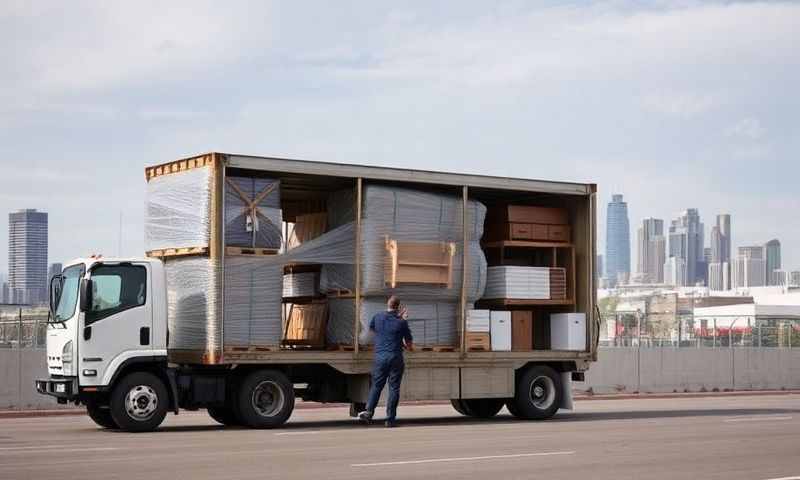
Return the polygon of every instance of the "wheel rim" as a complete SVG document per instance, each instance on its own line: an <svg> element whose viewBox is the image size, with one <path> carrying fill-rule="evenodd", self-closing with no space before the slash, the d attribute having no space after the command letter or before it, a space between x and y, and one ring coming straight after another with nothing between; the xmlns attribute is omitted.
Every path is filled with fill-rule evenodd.
<svg viewBox="0 0 800 480"><path fill-rule="evenodd" d="M535 378L531 384L529 392L529 397L532 404L538 409L545 410L551 407L554 403L556 394L555 389L555 385L552 379L547 376L542 375Z"/></svg>
<svg viewBox="0 0 800 480"><path fill-rule="evenodd" d="M255 387L252 394L251 401L253 408L260 416L267 417L272 417L282 410L285 400L283 391L279 385L273 381L266 380L260 383Z"/></svg>
<svg viewBox="0 0 800 480"><path fill-rule="evenodd" d="M153 417L158 407L158 397L155 391L152 387L145 385L139 385L130 389L125 398L126 411L131 418L138 421L145 421Z"/></svg>

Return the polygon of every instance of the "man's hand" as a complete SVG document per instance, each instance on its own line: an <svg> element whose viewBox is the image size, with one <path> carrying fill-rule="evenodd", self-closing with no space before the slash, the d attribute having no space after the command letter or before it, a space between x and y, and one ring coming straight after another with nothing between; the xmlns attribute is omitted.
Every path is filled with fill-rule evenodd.
<svg viewBox="0 0 800 480"><path fill-rule="evenodd" d="M406 306L404 305L402 305L399 311L399 315L401 319L407 320L408 315L408 311Z"/></svg>
<svg viewBox="0 0 800 480"><path fill-rule="evenodd" d="M413 342L405 342L405 347L407 351L413 351Z"/></svg>

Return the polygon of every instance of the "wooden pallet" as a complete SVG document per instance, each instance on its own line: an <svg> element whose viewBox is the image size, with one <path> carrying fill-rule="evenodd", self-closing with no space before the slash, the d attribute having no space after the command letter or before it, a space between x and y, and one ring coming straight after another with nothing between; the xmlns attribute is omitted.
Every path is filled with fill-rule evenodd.
<svg viewBox="0 0 800 480"><path fill-rule="evenodd" d="M259 345L255 346L226 346L224 350L225 353L244 353L267 352L276 352L280 351L280 346L276 345Z"/></svg>
<svg viewBox="0 0 800 480"><path fill-rule="evenodd" d="M255 256L264 256L275 255L279 253L279 249L267 248L260 248L238 247L226 246L225 251L226 255Z"/></svg>
<svg viewBox="0 0 800 480"><path fill-rule="evenodd" d="M354 346L351 344L331 344L326 347L327 350L332 351L341 351L354 352ZM374 351L374 345L359 345L359 351Z"/></svg>
<svg viewBox="0 0 800 480"><path fill-rule="evenodd" d="M431 346L415 347L415 350L427 352L456 352L456 346L444 345L434 345L436 346Z"/></svg>
<svg viewBox="0 0 800 480"><path fill-rule="evenodd" d="M197 255L207 255L209 251L209 247L185 247L181 248L174 248L153 250L145 252L147 257L162 258Z"/></svg>
<svg viewBox="0 0 800 480"><path fill-rule="evenodd" d="M179 160L151 167L145 168L146 181L150 181L152 178L168 174L176 173L196 168L212 165L217 161L218 155L213 153L203 155Z"/></svg>

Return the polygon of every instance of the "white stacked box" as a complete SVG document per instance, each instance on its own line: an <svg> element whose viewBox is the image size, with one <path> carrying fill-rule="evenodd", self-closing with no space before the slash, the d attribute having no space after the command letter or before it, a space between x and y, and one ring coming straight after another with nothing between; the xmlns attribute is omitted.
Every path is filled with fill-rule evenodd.
<svg viewBox="0 0 800 480"><path fill-rule="evenodd" d="M550 269L545 267L500 266L488 267L486 288L483 299L550 299Z"/></svg>
<svg viewBox="0 0 800 480"><path fill-rule="evenodd" d="M491 351L511 351L512 344L511 335L511 311L491 311L490 317L491 321L491 329L490 333L491 339Z"/></svg>
<svg viewBox="0 0 800 480"><path fill-rule="evenodd" d="M561 313L559 314L551 314L550 318L551 336L551 350L565 350L582 351L586 350L586 315L582 313Z"/></svg>
<svg viewBox="0 0 800 480"><path fill-rule="evenodd" d="M288 273L283 276L283 297L305 297L316 296L318 291L317 273L313 272L302 272L300 273Z"/></svg>
<svg viewBox="0 0 800 480"><path fill-rule="evenodd" d="M467 332L482 333L489 333L491 326L490 310L467 310L466 327Z"/></svg>

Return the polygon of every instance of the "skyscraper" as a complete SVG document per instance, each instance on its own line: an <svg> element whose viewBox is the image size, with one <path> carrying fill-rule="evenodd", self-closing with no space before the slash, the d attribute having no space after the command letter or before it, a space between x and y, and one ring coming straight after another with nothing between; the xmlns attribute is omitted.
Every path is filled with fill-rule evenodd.
<svg viewBox="0 0 800 480"><path fill-rule="evenodd" d="M711 234L711 257L708 266L708 286L713 290L730 290L731 286L730 280L731 250L731 218L729 214L717 215L716 222L716 226L712 227Z"/></svg>
<svg viewBox="0 0 800 480"><path fill-rule="evenodd" d="M700 219L698 209L686 209L681 216L671 222L669 233L669 257L681 258L685 263L683 285L692 286L698 283L704 283L706 275L706 270L704 258L704 226Z"/></svg>
<svg viewBox="0 0 800 480"><path fill-rule="evenodd" d="M595 280L598 286L599 284L599 280L604 277L604 258L602 254L598 254L596 259L596 263Z"/></svg>
<svg viewBox="0 0 800 480"><path fill-rule="evenodd" d="M766 285L765 277L766 271L766 263L764 259L764 247L758 246L747 246L738 248L738 254L733 263L733 284L734 288L751 287L762 286Z"/></svg>
<svg viewBox="0 0 800 480"><path fill-rule="evenodd" d="M664 283L676 286L686 286L685 282L686 278L686 265L684 259L677 257L669 257L664 264Z"/></svg>
<svg viewBox="0 0 800 480"><path fill-rule="evenodd" d="M46 295L48 248L48 215L44 212L38 212L34 209L27 209L9 214L9 286L12 296L23 303L40 303L46 301Z"/></svg>
<svg viewBox="0 0 800 480"><path fill-rule="evenodd" d="M665 261L665 244L663 224L663 219L648 218L643 220L642 226L637 230L638 250L637 272L641 274L642 280L647 283L663 283L664 275L663 269Z"/></svg>
<svg viewBox="0 0 800 480"><path fill-rule="evenodd" d="M766 285L779 285L778 278L774 272L781 270L781 245L778 239L773 239L766 243L764 247L765 253L765 260L766 274L765 272Z"/></svg>
<svg viewBox="0 0 800 480"><path fill-rule="evenodd" d="M630 273L630 230L627 203L623 201L623 194L614 194L607 207L606 251L605 258L605 270L606 278L611 286L615 286L621 277L627 279Z"/></svg>

